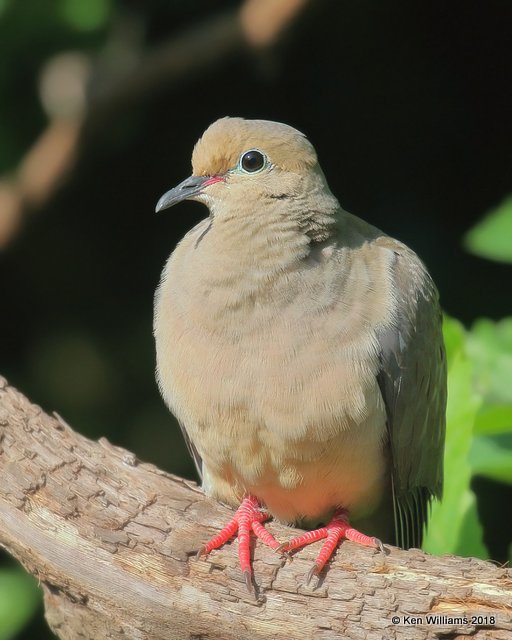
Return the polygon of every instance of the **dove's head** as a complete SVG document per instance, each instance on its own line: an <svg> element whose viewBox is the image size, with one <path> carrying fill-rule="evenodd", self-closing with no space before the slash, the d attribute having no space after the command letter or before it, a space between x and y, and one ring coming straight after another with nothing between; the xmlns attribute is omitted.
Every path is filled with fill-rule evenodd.
<svg viewBox="0 0 512 640"><path fill-rule="evenodd" d="M337 202L330 193L319 165L314 147L301 132L285 124L270 121L225 117L213 123L205 132L195 146L192 157L193 175L165 194L158 202L157 211L165 209L185 200L196 200L206 204L215 217L240 217L273 210L306 211L310 214L317 208L310 200L325 198L326 203L323 209L337 207Z"/></svg>

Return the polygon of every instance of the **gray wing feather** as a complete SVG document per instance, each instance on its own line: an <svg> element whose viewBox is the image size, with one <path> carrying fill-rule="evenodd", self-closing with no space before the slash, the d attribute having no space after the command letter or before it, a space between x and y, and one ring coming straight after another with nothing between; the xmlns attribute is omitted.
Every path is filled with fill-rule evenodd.
<svg viewBox="0 0 512 640"><path fill-rule="evenodd" d="M446 399L446 361L441 327L442 320L437 291L425 268L417 256L404 245L387 239L394 253L393 277L396 297L397 313L394 325L381 330L378 335L381 349L381 367L377 378L386 408L392 471L392 486L395 521L396 544L404 548L420 547L432 497L440 498L442 494Z"/></svg>

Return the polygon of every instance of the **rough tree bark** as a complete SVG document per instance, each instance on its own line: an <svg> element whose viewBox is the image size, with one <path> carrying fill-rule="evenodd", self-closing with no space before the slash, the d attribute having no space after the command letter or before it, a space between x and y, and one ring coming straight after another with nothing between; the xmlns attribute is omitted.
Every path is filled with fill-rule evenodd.
<svg viewBox="0 0 512 640"><path fill-rule="evenodd" d="M317 584L307 588L302 582L318 549L318 544L300 552L291 564L259 544L254 551L256 597L248 593L239 570L234 545L227 545L206 559L196 560L193 554L203 541L215 533L231 514L229 509L204 497L196 485L139 462L134 455L105 441L93 442L76 433L59 418L49 416L0 378L0 544L37 577L44 591L47 621L59 638L116 639L272 639L395 638L414 639L438 637L512 638L512 571L479 560L453 557L431 557L417 550L405 552L391 547L388 555L344 542L335 560ZM468 623L446 620L427 625L426 615L468 617ZM287 540L295 532L274 522L269 528L280 539ZM422 618L423 624L412 624L412 617ZM393 624L393 616L399 616L399 624Z"/></svg>

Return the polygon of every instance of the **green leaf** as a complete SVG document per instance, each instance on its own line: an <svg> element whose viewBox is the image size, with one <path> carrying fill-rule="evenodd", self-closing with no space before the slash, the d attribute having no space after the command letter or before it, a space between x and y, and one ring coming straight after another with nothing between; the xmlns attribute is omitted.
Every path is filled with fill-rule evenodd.
<svg viewBox="0 0 512 640"><path fill-rule="evenodd" d="M448 390L447 429L444 462L445 471L443 501L433 503L430 521L423 547L428 552L439 555L449 553L487 558L488 553L482 541L482 528L479 522L476 507L476 499L470 488L472 472L469 462L469 455L473 434L473 426L482 401L481 395L473 389L473 365L466 352L466 334L461 324L453 319L445 318L443 327L448 357Z"/></svg>
<svg viewBox="0 0 512 640"><path fill-rule="evenodd" d="M466 333L462 324L455 319L445 315L443 319L443 335L446 351L448 366L450 366L454 359L457 353L464 349L466 340Z"/></svg>
<svg viewBox="0 0 512 640"><path fill-rule="evenodd" d="M80 31L93 31L104 26L110 16L111 10L111 0L61 0L61 12L64 19L70 26Z"/></svg>
<svg viewBox="0 0 512 640"><path fill-rule="evenodd" d="M468 336L467 346L468 352L475 365L475 383L479 391L485 397L487 404L512 404L512 317L507 317L497 323L488 319L480 319L475 322Z"/></svg>
<svg viewBox="0 0 512 640"><path fill-rule="evenodd" d="M0 16L6 8L9 0L0 0Z"/></svg>
<svg viewBox="0 0 512 640"><path fill-rule="evenodd" d="M472 446L470 456L470 461L474 474L483 476L500 482L504 482L512 484L512 433L507 433L491 436L481 436L475 437Z"/></svg>
<svg viewBox="0 0 512 640"><path fill-rule="evenodd" d="M490 404L484 403L478 413L476 419L474 433L484 435L494 435L502 433L512 433L512 404ZM510 463L512 467L512 459Z"/></svg>
<svg viewBox="0 0 512 640"><path fill-rule="evenodd" d="M467 250L479 256L497 261L512 262L512 197L509 197L495 209L487 214L482 220L465 235L463 242Z"/></svg>
<svg viewBox="0 0 512 640"><path fill-rule="evenodd" d="M0 640L10 640L16 637L33 615L38 606L41 597L35 579L21 569L1 568L0 573Z"/></svg>

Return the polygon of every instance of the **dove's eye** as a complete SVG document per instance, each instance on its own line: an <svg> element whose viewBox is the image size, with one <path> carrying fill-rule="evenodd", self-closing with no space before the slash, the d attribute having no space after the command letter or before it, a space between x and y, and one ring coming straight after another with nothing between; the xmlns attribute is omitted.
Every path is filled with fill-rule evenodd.
<svg viewBox="0 0 512 640"><path fill-rule="evenodd" d="M265 167L267 162L267 158L263 153L256 149L252 149L243 153L240 159L239 164L241 168L244 172L250 173L254 173L259 171Z"/></svg>

